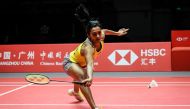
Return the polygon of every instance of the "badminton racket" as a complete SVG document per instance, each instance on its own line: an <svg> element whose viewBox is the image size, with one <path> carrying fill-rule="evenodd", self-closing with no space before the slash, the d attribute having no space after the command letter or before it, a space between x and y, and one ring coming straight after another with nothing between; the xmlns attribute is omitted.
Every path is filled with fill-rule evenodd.
<svg viewBox="0 0 190 109"><path fill-rule="evenodd" d="M50 79L49 77L41 74L28 74L25 76L25 80L31 83L38 84L42 85L50 83L52 81L59 82L63 82L77 84L83 85L81 84L84 84L78 81L71 81L57 80Z"/></svg>

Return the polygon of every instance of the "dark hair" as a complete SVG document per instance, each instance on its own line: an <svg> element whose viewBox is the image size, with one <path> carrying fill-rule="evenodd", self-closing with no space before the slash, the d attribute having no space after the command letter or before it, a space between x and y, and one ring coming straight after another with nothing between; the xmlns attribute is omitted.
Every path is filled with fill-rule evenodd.
<svg viewBox="0 0 190 109"><path fill-rule="evenodd" d="M90 20L87 25L86 28L86 32L88 35L93 27L97 27L97 26L101 28L102 28L102 26L98 20Z"/></svg>

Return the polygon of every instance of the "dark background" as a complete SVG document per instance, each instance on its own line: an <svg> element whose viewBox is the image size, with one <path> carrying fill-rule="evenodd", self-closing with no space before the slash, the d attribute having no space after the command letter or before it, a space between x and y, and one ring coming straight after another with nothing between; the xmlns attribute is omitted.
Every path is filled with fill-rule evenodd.
<svg viewBox="0 0 190 109"><path fill-rule="evenodd" d="M189 0L36 0L14 0L16 1L8 0L0 1L0 44L31 44L58 43L79 43L83 41L86 37L84 30L84 26L80 19L75 16L76 12L76 8L81 4L85 5L89 12L91 17L98 18L101 22L104 28L115 30L123 27L130 28L128 35L121 37L107 37L105 42L150 42L171 41L171 30L184 30L190 29L190 5Z"/></svg>

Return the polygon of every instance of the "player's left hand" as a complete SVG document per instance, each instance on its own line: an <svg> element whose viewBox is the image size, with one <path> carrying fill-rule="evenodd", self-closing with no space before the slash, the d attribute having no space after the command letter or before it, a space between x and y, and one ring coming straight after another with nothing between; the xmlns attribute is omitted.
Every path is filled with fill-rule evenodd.
<svg viewBox="0 0 190 109"><path fill-rule="evenodd" d="M122 29L119 29L118 34L118 36L121 36L126 35L129 29L124 28L120 28Z"/></svg>

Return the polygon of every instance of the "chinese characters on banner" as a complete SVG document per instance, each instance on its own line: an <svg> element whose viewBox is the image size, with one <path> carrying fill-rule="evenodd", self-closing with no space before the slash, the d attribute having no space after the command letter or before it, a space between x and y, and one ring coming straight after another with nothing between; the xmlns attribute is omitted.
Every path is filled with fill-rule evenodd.
<svg viewBox="0 0 190 109"><path fill-rule="evenodd" d="M123 72L128 71L171 71L171 43L169 42L151 42L147 43L143 42L145 43L119 43L115 44L109 43L106 44L102 54L98 57L97 64L95 67L97 71L125 71Z"/></svg>
<svg viewBox="0 0 190 109"><path fill-rule="evenodd" d="M171 46L169 42L161 42L159 43L113 43L115 44L109 43L105 43L103 50L99 57L95 60L94 64L95 68L95 71L151 71L171 71ZM0 72L64 72L62 65L63 58L69 54L78 44L37 44L33 45L0 45Z"/></svg>
<svg viewBox="0 0 190 109"><path fill-rule="evenodd" d="M59 44L53 45L55 44L36 44L34 45L1 45L0 48L0 72L62 72L64 71L62 65L63 58L68 55L71 50L75 48L77 44L69 44L65 45Z"/></svg>

